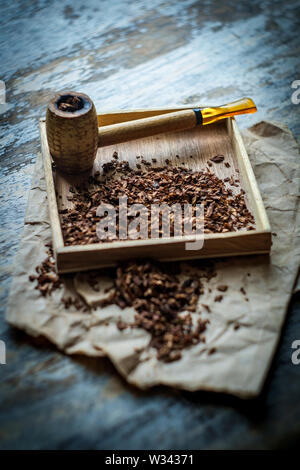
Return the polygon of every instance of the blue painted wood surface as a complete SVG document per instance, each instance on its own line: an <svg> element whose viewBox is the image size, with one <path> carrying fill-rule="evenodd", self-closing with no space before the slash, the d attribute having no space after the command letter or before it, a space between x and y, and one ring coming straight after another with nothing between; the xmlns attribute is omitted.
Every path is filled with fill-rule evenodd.
<svg viewBox="0 0 300 470"><path fill-rule="evenodd" d="M147 392L140 392L127 385L117 374L107 359L67 358L46 342L34 340L6 325L3 318L10 281L12 262L18 246L36 153L39 149L38 120L54 93L63 89L79 90L91 96L98 110L159 106L193 102L219 104L247 95L253 97L260 111L256 115L239 118L239 126L245 127L258 120L264 119L285 121L299 139L300 133L300 106L292 103L292 82L300 79L299 1L239 1L228 0L184 1L142 0L138 2L109 0L74 0L70 2L40 0L19 2L3 0L0 7L0 78L6 85L6 105L0 105L1 131L1 233L1 300L0 339L5 341L7 349L7 364L0 367L0 448L44 449L53 448L73 449L148 448L267 448L295 446L300 437L300 367L291 363L292 341L300 338L299 297L293 300L279 349L262 396L251 402L244 402L221 395L205 393L186 393L160 388Z"/></svg>

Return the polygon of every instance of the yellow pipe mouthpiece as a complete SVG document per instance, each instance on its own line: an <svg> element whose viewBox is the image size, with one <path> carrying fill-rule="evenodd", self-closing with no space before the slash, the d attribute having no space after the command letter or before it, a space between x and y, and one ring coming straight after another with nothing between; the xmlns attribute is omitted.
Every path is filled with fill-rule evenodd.
<svg viewBox="0 0 300 470"><path fill-rule="evenodd" d="M210 107L201 109L202 121L203 125L209 124L217 121L223 119L237 115L251 113L255 113L257 110L256 106L252 99L248 98L242 98L242 99L235 101L231 103L220 106L214 107Z"/></svg>

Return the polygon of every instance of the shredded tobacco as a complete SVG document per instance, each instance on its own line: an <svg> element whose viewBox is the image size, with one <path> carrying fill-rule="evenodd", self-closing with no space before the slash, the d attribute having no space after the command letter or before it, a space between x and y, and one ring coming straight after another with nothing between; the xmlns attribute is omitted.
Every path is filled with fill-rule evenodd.
<svg viewBox="0 0 300 470"><path fill-rule="evenodd" d="M83 106L82 100L80 97L74 96L65 96L59 101L58 105L58 109L65 112L73 112L78 110L82 108Z"/></svg>
<svg viewBox="0 0 300 470"><path fill-rule="evenodd" d="M217 286L217 289L221 292L223 292L227 291L228 287L227 285L221 285Z"/></svg>
<svg viewBox="0 0 300 470"><path fill-rule="evenodd" d="M128 199L128 205L140 203L149 209L152 204L199 204L204 203L205 233L222 233L244 229L253 230L254 218L247 208L243 190L237 193L229 186L238 187L238 178L232 176L222 180L208 170L194 171L178 166L170 166L170 160L166 161L167 167L153 166L141 156L136 156L139 162L133 170L127 161L119 161L118 153L114 152L112 161L102 165L102 170L82 186L70 189L69 200L73 202L73 208L60 211L65 245L97 243L102 241L96 235L96 226L100 219L96 214L98 206L102 203L113 204L118 215L119 197L126 195ZM213 264L209 262L196 262L197 269L193 274L181 273L177 263L159 263L152 260L140 260L125 263L118 266L113 276L114 288L109 296L102 301L102 306L116 303L122 310L126 307L134 307L136 313L133 323L125 323L121 317L116 324L120 331L130 328L142 328L151 334L150 345L156 349L158 361L169 362L181 359L182 349L205 341L205 333L209 320L202 318L197 306L199 298L203 292L203 280L208 281L216 275ZM30 281L37 281L37 288L43 296L50 295L52 291L60 287L62 280L55 271L55 260L50 246L45 260L36 269L36 274L29 276ZM73 305L77 310L88 309L81 299L68 298L62 300L66 309ZM90 286L95 286L98 275L103 275L103 271L92 271L90 275ZM218 285L215 289L223 294L228 290L228 285ZM210 159L214 163L223 163L224 156L217 156ZM224 296L219 294L214 297L214 302L221 302ZM207 313L211 312L210 305L200 304ZM208 350L208 354L213 354L217 351L213 348ZM245 295L243 286L240 291ZM154 157L151 162L156 163Z"/></svg>
<svg viewBox="0 0 300 470"><path fill-rule="evenodd" d="M47 256L43 262L38 266L36 268L36 274L31 274L28 279L32 282L36 280L37 284L36 289L38 289L43 296L50 295L52 291L56 289L60 286L62 282L55 270L55 260L53 256L53 251L51 246L47 246Z"/></svg>
<svg viewBox="0 0 300 470"><path fill-rule="evenodd" d="M142 328L151 334L150 346L154 347L157 351L157 359L166 362L170 362L180 359L182 350L187 347L205 341L204 333L210 320L203 320L198 314L197 319L194 323L191 313L182 314L182 312L195 312L199 296L204 292L200 278L209 280L216 275L211 263L202 264L201 274L188 276L181 281L176 272L176 265L172 263L164 264L148 260L144 261L130 262L117 267L114 284L115 288L110 298L103 301L102 306L116 304L122 309L129 306L134 308L136 312L134 323L126 324L121 320L116 324L121 331L129 327Z"/></svg>
<svg viewBox="0 0 300 470"><path fill-rule="evenodd" d="M120 331L130 328L141 328L147 331L151 336L150 346L154 347L157 351L157 359L167 363L180 359L181 351L185 348L205 341L205 333L209 320L201 318L199 310L193 318L192 314L196 311L199 297L203 292L203 280L207 281L216 276L213 263L207 261L203 262L188 262L192 266L197 266L197 270L191 271L195 274L178 276L183 274L176 263L161 263L150 260L140 260L126 263L117 267L113 275L114 285L111 295L100 303L104 306L116 303L121 309L132 306L136 312L134 323L126 323L120 318L116 324ZM29 276L30 281L36 281L36 287L43 296L51 295L53 291L61 286L63 277L56 274L52 250L50 247L47 254L47 258L35 269L37 274ZM61 300L67 310L72 305L78 310L86 312L90 310L81 298L68 297ZM89 282L92 288L97 284L97 277L103 275L103 271L90 271ZM210 312L209 306L203 305L206 310Z"/></svg>
<svg viewBox="0 0 300 470"><path fill-rule="evenodd" d="M36 274L29 275L30 282L36 281L36 285L35 289L39 290L42 296L46 296L50 295L53 291L61 287L63 283L62 278L57 274L55 266L55 260L53 254L53 250L51 246L47 244L47 255L43 262L35 268ZM62 301L66 310L72 305L77 309L85 312L89 311L89 309L85 302L78 297L73 298L69 296L68 298L63 298Z"/></svg>
<svg viewBox="0 0 300 470"><path fill-rule="evenodd" d="M115 155L113 160L102 166L102 174L92 178L84 185L76 188L69 188L72 195L67 198L74 203L71 209L64 209L60 210L64 240L66 245L82 245L117 240L119 236L119 198L126 195L128 207L134 204L143 204L151 212L151 204L166 204L170 207L174 204L180 204L181 208L186 204L204 204L204 233L223 233L245 229L254 230L254 219L247 207L243 190L235 194L229 186L238 187L238 179L233 177L222 180L209 171L195 171L178 166L152 167L151 163L142 159L135 169L131 168L127 161L118 161ZM99 239L96 232L97 223L101 220L96 214L97 209L103 203L110 204L115 208L117 216L117 227L116 234L104 240ZM174 219L170 227L170 236L174 236ZM148 236L151 236L151 223L148 219ZM163 237L163 231L160 223L159 232L159 237ZM192 222L194 228L196 217L193 213ZM133 237L129 229L128 240Z"/></svg>
<svg viewBox="0 0 300 470"><path fill-rule="evenodd" d="M224 161L224 156L222 155L217 155L213 157L209 160L215 163L220 163Z"/></svg>

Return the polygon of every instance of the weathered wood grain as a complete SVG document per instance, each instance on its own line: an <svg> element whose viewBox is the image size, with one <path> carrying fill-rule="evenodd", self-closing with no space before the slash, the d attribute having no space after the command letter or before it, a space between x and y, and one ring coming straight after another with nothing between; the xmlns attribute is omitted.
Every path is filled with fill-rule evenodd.
<svg viewBox="0 0 300 470"><path fill-rule="evenodd" d="M1 4L0 27L0 46L1 80L5 80L8 104L1 106L0 112L7 110L1 117L1 249L1 309L3 313L10 280L11 266L22 226L35 155L39 148L38 118L45 112L47 102L58 90L73 89L85 92L92 98L98 110L156 107L202 103L213 105L233 100L245 95L253 97L258 107L257 115L237 118L239 126L245 127L261 119L284 120L299 139L300 133L300 106L291 103L292 81L299 79L299 2L255 0L250 2L185 0L176 2L157 0L148 1L75 0L71 2L32 0L19 3L3 0ZM76 359L63 356L49 345L41 344L7 327L1 315L0 336L7 344L7 366L0 366L0 448L267 448L297 444L300 433L300 411L299 400L300 368L291 363L291 341L300 338L299 298L293 302L278 353L263 395L253 403L245 403L223 396L204 393L179 393L159 388L149 393L137 392L124 383L106 360Z"/></svg>

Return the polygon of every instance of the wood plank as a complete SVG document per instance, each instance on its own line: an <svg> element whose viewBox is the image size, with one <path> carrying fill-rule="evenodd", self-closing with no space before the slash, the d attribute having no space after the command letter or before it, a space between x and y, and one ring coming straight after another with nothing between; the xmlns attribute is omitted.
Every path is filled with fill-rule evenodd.
<svg viewBox="0 0 300 470"><path fill-rule="evenodd" d="M115 266L118 262L134 258L151 258L163 261L177 261L181 260L217 257L236 256L256 254L268 254L270 249L271 233L266 233L254 231L250 232L210 235L205 237L204 244L200 251L186 250L186 241L195 241L195 237L182 237L183 240L168 239L127 241L79 246L61 248L57 253L57 267L60 273L64 273L94 269L101 267Z"/></svg>
<svg viewBox="0 0 300 470"><path fill-rule="evenodd" d="M53 246L54 254L56 254L56 250L64 246L64 244L58 210L56 195L56 191L53 177L51 157L49 150L46 133L46 129L44 119L40 119L40 132L41 146L43 157L44 168L48 202L50 221L52 233Z"/></svg>
<svg viewBox="0 0 300 470"><path fill-rule="evenodd" d="M84 3L74 2L54 8L52 2L15 2L12 8L7 8L8 2L2 2L2 21L6 24L1 63L3 78L9 86L6 107L14 100L14 109L3 117L6 139L2 139L2 184L5 189L1 203L1 219L6 227L1 247L2 271L1 339L6 342L9 352L8 364L1 368L1 448L44 449L96 449L223 448L227 449L295 447L299 441L300 403L300 367L292 366L288 359L291 345L295 338L300 338L299 297L292 300L288 317L268 381L261 400L246 403L215 393L192 393L173 391L165 387L139 393L119 378L109 361L82 357L70 357L18 331L14 331L3 322L12 262L21 228L19 213L24 207L29 176L32 172L32 158L37 149L35 116L44 113L46 104L56 90L66 85L76 90L86 90L100 107L112 108L169 103L173 97L181 103L201 100L207 103L235 98L239 90L250 89L260 106L260 114L240 119L247 128L256 121L282 119L296 135L300 136L299 106L291 104L291 85L299 63L299 1L293 0L287 5L283 2L274 2L270 16L270 2L239 2L238 8L232 8L232 2L168 2L160 0L152 5L144 0L116 9L116 2L101 2L94 0ZM80 430L74 432L74 421L80 421ZM118 89L118 103L114 100Z"/></svg>
<svg viewBox="0 0 300 470"><path fill-rule="evenodd" d="M234 150L239 162L239 168L243 182L244 188L247 194L250 209L254 214L258 230L270 232L271 228L269 222L262 199L254 173L242 138L239 129L235 120L227 120L229 134L231 137Z"/></svg>

